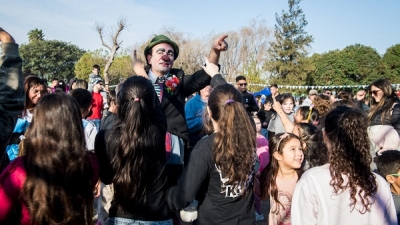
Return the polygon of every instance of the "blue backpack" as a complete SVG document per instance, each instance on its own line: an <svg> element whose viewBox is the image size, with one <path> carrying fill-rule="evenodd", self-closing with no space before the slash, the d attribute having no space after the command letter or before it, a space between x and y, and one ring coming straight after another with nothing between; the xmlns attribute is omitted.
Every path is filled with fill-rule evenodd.
<svg viewBox="0 0 400 225"><path fill-rule="evenodd" d="M10 161L14 160L18 155L19 151L19 144L21 141L21 136L23 136L26 130L30 123L25 119L19 118L18 117L17 122L12 135L8 144L6 148L6 151Z"/></svg>

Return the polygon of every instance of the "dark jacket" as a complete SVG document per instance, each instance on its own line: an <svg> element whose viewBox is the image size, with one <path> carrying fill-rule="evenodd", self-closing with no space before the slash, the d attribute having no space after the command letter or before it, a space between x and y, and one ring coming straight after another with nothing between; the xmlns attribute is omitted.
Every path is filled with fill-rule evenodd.
<svg viewBox="0 0 400 225"><path fill-rule="evenodd" d="M7 166L10 161L5 151L5 149L10 139L14 129L18 115L20 115L24 106L24 95L23 84L24 80L22 72L22 61L18 51L18 45L13 43L2 43L2 54L0 58L0 126L2 130L0 137L0 173Z"/></svg>
<svg viewBox="0 0 400 225"><path fill-rule="evenodd" d="M185 75L183 70L177 69L171 69L170 74L175 76L179 79L179 83L176 89L172 92L167 91L165 84L164 86L163 95L161 103L162 107L167 118L167 131L181 138L186 142L189 140L188 131L185 119L185 113L184 108L186 97L202 89L206 86L210 84L211 78L204 70L200 70L196 72L192 75Z"/></svg>
<svg viewBox="0 0 400 225"><path fill-rule="evenodd" d="M399 134L400 136L400 106L399 102L393 106L393 110L390 117L390 112L385 118L384 117L382 122L381 118L383 111L379 111L377 112L375 117L371 120L370 126L377 125L390 125L394 127L394 128Z"/></svg>
<svg viewBox="0 0 400 225"><path fill-rule="evenodd" d="M246 105L247 103L248 107L246 108L245 108L249 115L252 112L256 112L260 109L259 108L255 99L253 95L246 91L245 92L241 92L242 96L242 101L243 105Z"/></svg>

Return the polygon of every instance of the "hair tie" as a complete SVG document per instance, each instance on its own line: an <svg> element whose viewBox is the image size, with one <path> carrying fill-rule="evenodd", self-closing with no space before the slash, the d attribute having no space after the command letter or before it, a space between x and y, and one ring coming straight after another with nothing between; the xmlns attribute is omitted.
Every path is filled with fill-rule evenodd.
<svg viewBox="0 0 400 225"><path fill-rule="evenodd" d="M310 120L313 107L314 106L310 106L309 112L307 118L308 122Z"/></svg>
<svg viewBox="0 0 400 225"><path fill-rule="evenodd" d="M224 103L226 104L233 103L235 101L233 99L229 99Z"/></svg>
<svg viewBox="0 0 400 225"><path fill-rule="evenodd" d="M134 98L134 102L139 102L140 100L140 98L136 98L138 97Z"/></svg>

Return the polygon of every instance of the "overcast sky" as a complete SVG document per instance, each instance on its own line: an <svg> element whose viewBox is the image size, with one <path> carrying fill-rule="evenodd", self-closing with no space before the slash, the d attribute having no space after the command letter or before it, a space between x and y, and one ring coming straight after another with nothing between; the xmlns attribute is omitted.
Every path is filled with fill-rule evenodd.
<svg viewBox="0 0 400 225"><path fill-rule="evenodd" d="M128 28L122 32L123 47L128 47L147 40L154 34L158 34L163 27L173 27L178 31L187 33L196 38L206 37L211 33L218 33L238 30L242 27L249 25L252 19L265 19L272 30L275 24L275 13L288 10L288 4L286 0L259 0L235 1L219 0L185 1L171 0L167 1L143 0L86 0L82 1L74 0L14 0L2 2L0 9L0 26L11 33L18 43L26 43L28 31L37 28L43 30L46 39L56 39L72 43L86 50L92 50L101 48L101 43L98 35L93 28L97 21L109 28L122 16L127 19ZM321 0L304 0L300 3L309 25L304 29L315 38L311 46L311 53L321 53L337 49L342 49L347 46L358 43L375 48L380 54L384 54L387 48L400 42L400 31L399 27L400 17L400 0L337 0L333 1Z"/></svg>

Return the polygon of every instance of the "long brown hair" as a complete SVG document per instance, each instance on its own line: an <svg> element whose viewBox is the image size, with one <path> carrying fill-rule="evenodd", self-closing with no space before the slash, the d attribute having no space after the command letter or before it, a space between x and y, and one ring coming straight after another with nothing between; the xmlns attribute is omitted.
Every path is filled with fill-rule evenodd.
<svg viewBox="0 0 400 225"><path fill-rule="evenodd" d="M283 206L280 202L278 198L278 188L276 184L276 179L278 174L279 168L279 164L277 159L273 155L274 152L278 152L279 154L283 154L283 149L287 142L288 142L292 139L297 139L301 142L299 137L291 133L279 133L272 137L269 142L270 150L270 160L269 164L265 167L260 176L261 194L261 198L266 201L269 197L273 198L277 205L276 209L272 209L272 212L276 213L278 209L278 204ZM302 168L296 169L297 176L299 180L303 171ZM287 134L287 137L283 136Z"/></svg>
<svg viewBox="0 0 400 225"><path fill-rule="evenodd" d="M93 176L93 169L88 155L85 150L85 142L80 110L76 101L71 97L64 93L54 93L46 95L40 99L35 108L32 122L27 130L23 144L25 150L24 163L26 169L27 177L23 187L23 192L22 196L29 209L32 224L90 224L92 219L93 203L93 189L94 185Z"/></svg>
<svg viewBox="0 0 400 225"><path fill-rule="evenodd" d="M367 120L363 113L359 110L343 106L339 106L327 115L325 127L325 134L328 141L330 172L332 179L330 184L334 189L335 194L347 189L349 189L352 211L356 208L358 197L362 207L358 211L363 214L368 211L375 200L375 194L377 191L377 185L374 174L371 172L370 165L372 159L370 153L370 148L367 130ZM347 182L344 180L343 175L347 176Z"/></svg>
<svg viewBox="0 0 400 225"><path fill-rule="evenodd" d="M369 124L373 121L376 116L381 112L381 121L383 122L384 118L388 117L390 115L391 107L392 109L394 103L398 100L396 95L390 82L386 79L379 79L375 81L367 88L371 92L372 85L382 90L383 94L382 99L378 102L376 102L374 98L371 97L370 102L370 106L371 106L370 110L368 114L368 120Z"/></svg>
<svg viewBox="0 0 400 225"><path fill-rule="evenodd" d="M246 181L251 178L251 173L254 169L256 146L256 131L253 119L247 113L242 103L242 95L231 84L224 84L216 87L211 93L208 102L208 106L211 113L211 118L218 124L219 130L216 134L214 141L213 159L224 178L229 178L228 185L238 182L243 193L247 191Z"/></svg>
<svg viewBox="0 0 400 225"><path fill-rule="evenodd" d="M146 201L146 197L153 184L156 179L165 179L164 168L166 161L165 145L166 125L166 117L157 99L156 93L153 86L149 80L140 76L131 76L122 83L117 93L117 101L118 107L117 111L118 119L113 131L108 140L108 148L116 152L112 158L111 165L115 175L113 179L114 190L118 190L114 193L114 200L116 204L120 205L124 208L140 207ZM161 166L163 170L154 169ZM132 205L133 202L138 205Z"/></svg>

